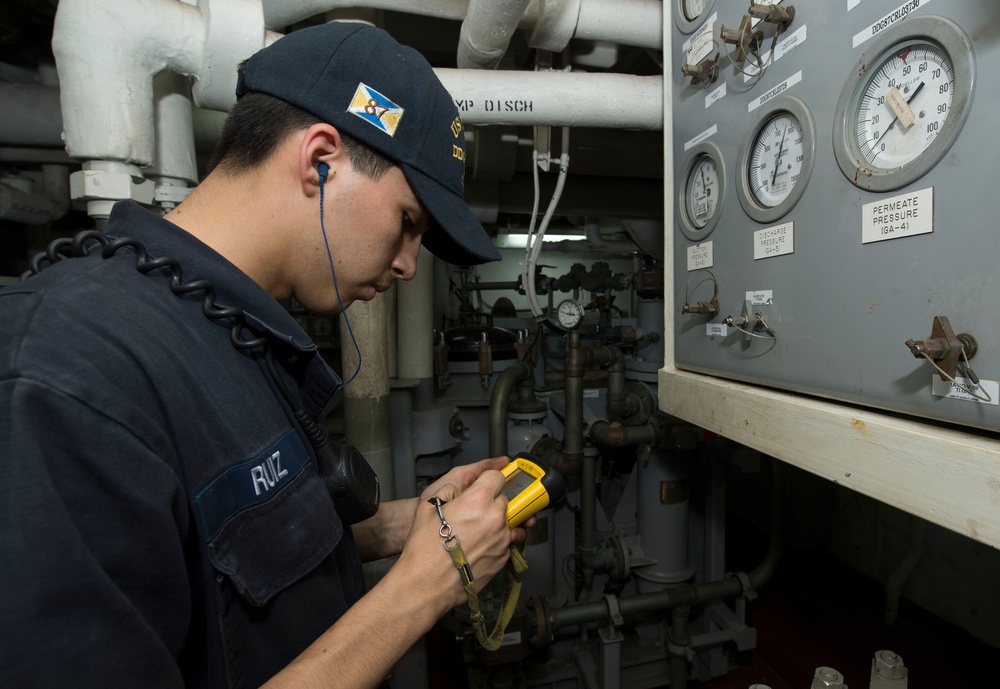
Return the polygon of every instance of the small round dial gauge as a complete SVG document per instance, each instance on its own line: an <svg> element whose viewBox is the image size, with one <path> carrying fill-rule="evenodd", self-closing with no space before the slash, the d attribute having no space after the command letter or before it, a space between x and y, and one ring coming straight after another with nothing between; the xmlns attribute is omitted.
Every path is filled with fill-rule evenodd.
<svg viewBox="0 0 1000 689"><path fill-rule="evenodd" d="M561 302L556 309L556 318L558 325L565 329L572 330L579 326L583 319L584 315L584 309L576 300L568 299Z"/></svg>
<svg viewBox="0 0 1000 689"><path fill-rule="evenodd" d="M704 228L716 213L720 196L721 189L719 172L716 162L708 155L701 155L695 162L688 176L686 187L685 203L689 220L698 229Z"/></svg>
<svg viewBox="0 0 1000 689"><path fill-rule="evenodd" d="M834 149L841 171L857 186L874 191L886 191L904 186L924 175L937 163L955 140L967 116L971 102L974 76L974 56L971 42L962 30L950 20L936 16L923 16L905 22L896 30L889 31L862 55L843 90L838 105L838 118L834 124Z"/></svg>
<svg viewBox="0 0 1000 689"><path fill-rule="evenodd" d="M692 21L698 19L705 10L708 0L681 0L683 14L687 20Z"/></svg>
<svg viewBox="0 0 1000 689"><path fill-rule="evenodd" d="M737 195L746 213L758 222L771 222L784 216L801 198L809 180L814 165L816 140L815 127L811 113L802 101L792 96L778 96L769 102L770 109L760 113L751 124L739 149L738 161Z"/></svg>
<svg viewBox="0 0 1000 689"><path fill-rule="evenodd" d="M789 198L798 180L804 157L804 142L801 124L795 116L787 112L780 112L766 122L759 132L751 148L747 173L750 192L755 202L763 208L774 208Z"/></svg>

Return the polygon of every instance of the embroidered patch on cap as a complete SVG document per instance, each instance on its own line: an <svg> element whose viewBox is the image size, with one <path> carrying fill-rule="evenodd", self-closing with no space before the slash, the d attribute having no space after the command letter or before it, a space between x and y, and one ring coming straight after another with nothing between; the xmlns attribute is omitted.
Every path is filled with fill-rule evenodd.
<svg viewBox="0 0 1000 689"><path fill-rule="evenodd" d="M382 94L360 82L347 111L358 116L393 137L404 113L404 109L397 105Z"/></svg>

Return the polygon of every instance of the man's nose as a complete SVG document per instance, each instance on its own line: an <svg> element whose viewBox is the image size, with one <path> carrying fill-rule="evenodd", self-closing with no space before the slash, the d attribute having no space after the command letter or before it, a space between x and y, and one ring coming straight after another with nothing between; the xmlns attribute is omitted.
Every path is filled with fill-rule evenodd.
<svg viewBox="0 0 1000 689"><path fill-rule="evenodd" d="M410 280L416 275L417 259L421 246L420 237L414 240L406 243L398 254L393 262L392 266L393 278L400 280Z"/></svg>

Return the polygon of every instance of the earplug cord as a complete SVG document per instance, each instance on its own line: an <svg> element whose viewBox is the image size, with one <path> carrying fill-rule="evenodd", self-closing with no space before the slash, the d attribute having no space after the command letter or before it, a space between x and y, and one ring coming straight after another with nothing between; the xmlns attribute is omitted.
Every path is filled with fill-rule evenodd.
<svg viewBox="0 0 1000 689"><path fill-rule="evenodd" d="M325 199L324 190L329 168L325 163L320 163L318 167L320 198L320 223L336 294L342 315L358 357L358 363L355 371L347 381L338 386L337 391L347 387L359 373L362 362L362 355L351 326L340 294L334 267L334 263L324 223L324 204Z"/></svg>

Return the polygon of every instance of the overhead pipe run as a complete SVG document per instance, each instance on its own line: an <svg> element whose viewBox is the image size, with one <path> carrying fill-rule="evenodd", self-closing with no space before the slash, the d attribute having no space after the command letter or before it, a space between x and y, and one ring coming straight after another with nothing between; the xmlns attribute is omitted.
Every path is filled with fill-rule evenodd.
<svg viewBox="0 0 1000 689"><path fill-rule="evenodd" d="M661 130L663 125L662 75L648 76L564 72L480 71L441 68L434 71L454 98L466 125L496 125L594 127L609 127L648 130Z"/></svg>
<svg viewBox="0 0 1000 689"><path fill-rule="evenodd" d="M470 0L468 11L461 27L457 58L457 64L460 69L495 69L500 63L506 52L510 39L531 0Z"/></svg>
<svg viewBox="0 0 1000 689"><path fill-rule="evenodd" d="M527 3L522 0L505 0L504 4L527 4L516 26L526 30L529 47L556 52L562 51L573 37L589 40L610 42L661 51L663 43L663 0L532 0ZM472 13L469 0L422 0L419 4L409 0L263 0L263 14L266 28L280 30L305 19L333 10L358 7L387 10L451 20L464 21ZM481 35L490 27L476 27L471 30L474 35ZM500 0L488 0L484 4L499 4Z"/></svg>

